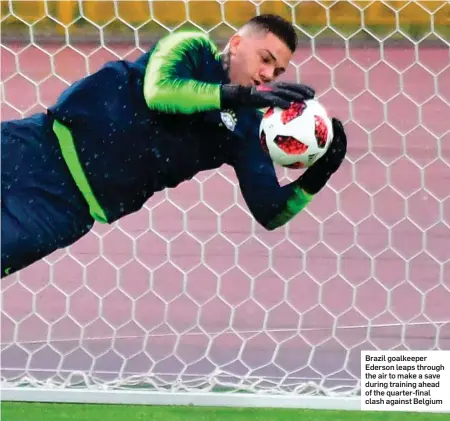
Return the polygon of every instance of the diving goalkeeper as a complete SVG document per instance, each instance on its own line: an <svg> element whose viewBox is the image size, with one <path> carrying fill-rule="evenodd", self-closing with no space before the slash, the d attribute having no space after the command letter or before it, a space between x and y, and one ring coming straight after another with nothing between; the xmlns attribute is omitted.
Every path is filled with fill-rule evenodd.
<svg viewBox="0 0 450 421"><path fill-rule="evenodd" d="M227 164L234 168L245 202L256 220L269 231L281 226L300 212L324 186L341 164L346 154L346 136L339 120L333 118L334 138L326 154L295 181L280 187L271 158L261 148L258 132L262 115L260 108L272 106L288 108L290 103L314 98L314 90L302 84L274 82L286 69L297 44L297 37L290 23L275 15L261 15L250 20L232 37L222 53L205 34L194 32L175 32L159 40L153 47L134 62L120 60L108 63L95 73L76 82L62 93L55 104L45 111L23 119L1 122L2 159L2 213L1 217L2 277L28 266L56 250L71 245L91 230L94 222L111 223L142 208L154 193L192 179L197 173Z"/></svg>

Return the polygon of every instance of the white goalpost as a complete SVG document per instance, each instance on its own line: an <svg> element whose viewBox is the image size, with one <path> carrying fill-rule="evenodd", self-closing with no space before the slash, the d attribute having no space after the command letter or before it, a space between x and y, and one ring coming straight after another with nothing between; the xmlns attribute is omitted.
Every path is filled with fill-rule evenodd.
<svg viewBox="0 0 450 421"><path fill-rule="evenodd" d="M361 350L450 350L450 191L448 179L450 162L450 5L444 1L154 1L114 1L100 2L1 2L1 120L20 118L45 109L70 84L112 59L135 59L163 34L189 26L206 32L221 46L243 22L255 14L278 13L294 22L300 41L284 79L302 81L316 88L319 100L344 122L349 140L348 156L343 167L303 213L285 227L269 233L258 225L247 210L233 171L227 167L203 173L174 190L159 192L140 211L112 225L96 225L91 233L76 244L2 280L1 341L1 399L19 401L342 409L360 409ZM294 170L277 170L282 185L299 176Z"/></svg>

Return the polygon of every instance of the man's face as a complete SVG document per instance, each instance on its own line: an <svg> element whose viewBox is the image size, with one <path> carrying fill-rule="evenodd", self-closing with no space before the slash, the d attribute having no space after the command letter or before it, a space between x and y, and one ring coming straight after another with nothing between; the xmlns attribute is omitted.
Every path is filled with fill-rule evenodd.
<svg viewBox="0 0 450 421"><path fill-rule="evenodd" d="M237 34L232 37L229 44L230 59L229 76L232 83L248 86L272 81L282 74L286 70L292 56L292 53L285 43L272 33L260 32L252 32L254 33Z"/></svg>

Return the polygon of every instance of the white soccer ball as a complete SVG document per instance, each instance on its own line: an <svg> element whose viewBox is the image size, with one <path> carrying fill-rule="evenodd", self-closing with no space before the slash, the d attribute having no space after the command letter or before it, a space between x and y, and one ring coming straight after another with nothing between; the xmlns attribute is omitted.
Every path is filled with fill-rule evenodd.
<svg viewBox="0 0 450 421"><path fill-rule="evenodd" d="M275 163L283 167L299 169L310 167L325 154L333 137L332 123L324 106L315 99L311 99L300 103L293 103L289 109L269 108L264 115L260 127L260 139L262 147Z"/></svg>

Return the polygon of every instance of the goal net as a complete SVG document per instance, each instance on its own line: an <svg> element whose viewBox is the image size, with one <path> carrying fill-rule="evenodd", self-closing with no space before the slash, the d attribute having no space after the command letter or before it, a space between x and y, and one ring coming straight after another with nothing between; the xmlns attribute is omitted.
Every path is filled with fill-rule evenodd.
<svg viewBox="0 0 450 421"><path fill-rule="evenodd" d="M283 228L268 233L252 219L244 203L233 171L227 167L202 173L176 189L157 193L142 210L112 225L98 225L81 241L1 281L1 379L9 398L26 399L36 390L46 390L46 399L63 399L49 391L88 391L83 400L99 391L113 391L119 402L122 390L174 396L181 392L233 394L242 400L249 395L358 397L360 387L360 350L450 349L450 55L450 3L443 1L265 1L52 1L1 1L1 120L27 116L52 104L64 88L113 59L135 59L161 36L180 28L196 28L207 32L221 47L238 27L255 14L278 13L295 23L300 42L284 80L299 80L313 86L330 113L344 120L350 146L345 164L304 212ZM277 170L282 185L298 176L298 172Z"/></svg>

